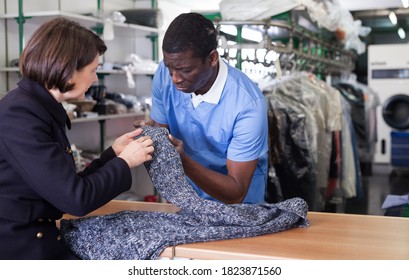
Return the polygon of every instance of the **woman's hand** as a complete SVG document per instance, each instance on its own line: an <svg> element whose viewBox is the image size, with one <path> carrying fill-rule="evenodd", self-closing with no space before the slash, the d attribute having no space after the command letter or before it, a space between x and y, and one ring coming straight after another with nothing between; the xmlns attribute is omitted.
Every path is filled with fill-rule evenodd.
<svg viewBox="0 0 409 280"><path fill-rule="evenodd" d="M114 142L112 146L112 147L114 151L117 156L121 153L126 146L133 141L134 141L134 137L135 137L142 133L143 129L139 128L131 132L125 134L117 138Z"/></svg>
<svg viewBox="0 0 409 280"><path fill-rule="evenodd" d="M152 160L152 154L154 151L153 142L150 136L144 136L132 141L129 144L125 146L121 153L117 156L123 159L127 162L130 168L138 166L143 163L147 161Z"/></svg>

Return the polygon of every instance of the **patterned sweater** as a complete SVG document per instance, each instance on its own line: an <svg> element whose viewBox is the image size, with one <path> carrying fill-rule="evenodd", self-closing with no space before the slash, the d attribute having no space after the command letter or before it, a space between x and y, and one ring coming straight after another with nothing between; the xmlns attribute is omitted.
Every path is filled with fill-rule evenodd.
<svg viewBox="0 0 409 280"><path fill-rule="evenodd" d="M307 219L308 205L302 198L292 198L276 204L225 204L200 198L186 179L178 152L168 139L168 131L164 128L145 126L143 133L139 136L150 135L154 142L155 150L152 161L145 163L146 168L154 186L163 198L181 209L178 213L170 213L139 211L123 211L108 215L88 217L77 219L65 219L61 221L61 235L67 246L82 259L156 259L166 247L197 242L237 238L243 238L278 232L297 227L306 227L310 225Z"/></svg>

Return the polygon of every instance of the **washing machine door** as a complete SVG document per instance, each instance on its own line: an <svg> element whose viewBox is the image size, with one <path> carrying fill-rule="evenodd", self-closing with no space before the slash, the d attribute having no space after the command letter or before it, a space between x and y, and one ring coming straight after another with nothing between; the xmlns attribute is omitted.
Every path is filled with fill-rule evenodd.
<svg viewBox="0 0 409 280"><path fill-rule="evenodd" d="M404 130L409 129L409 95L403 94L396 94L387 99L384 103L382 110L382 115L385 122L392 128L399 130Z"/></svg>

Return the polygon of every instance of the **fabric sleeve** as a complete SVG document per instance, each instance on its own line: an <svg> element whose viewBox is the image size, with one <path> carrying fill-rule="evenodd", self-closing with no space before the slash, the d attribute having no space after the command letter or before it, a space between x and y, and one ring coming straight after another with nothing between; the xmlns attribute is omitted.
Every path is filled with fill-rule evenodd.
<svg viewBox="0 0 409 280"><path fill-rule="evenodd" d="M100 157L94 160L82 171L78 173L79 175L84 176L91 174L103 166L110 160L116 157L116 155L112 147L108 147L100 156Z"/></svg>
<svg viewBox="0 0 409 280"><path fill-rule="evenodd" d="M79 216L84 215L103 205L121 193L129 189L133 180L129 167L123 159L116 157L107 162L88 176L78 176L71 155L67 153L61 145L61 139L56 140L53 131L61 128L55 128L56 124L46 110L40 108L36 103L25 100L25 104L10 103L8 110L1 115L2 121L0 125L1 131L13 131L13 133L2 134L0 141L0 155L14 171L18 179L41 198L47 201L63 212ZM64 132L60 131L62 137Z"/></svg>
<svg viewBox="0 0 409 280"><path fill-rule="evenodd" d="M227 152L227 157L231 160L240 162L254 160L260 157L268 151L268 122L267 117L266 102L264 98L260 98L254 100L246 106L238 116L234 127L232 139Z"/></svg>
<svg viewBox="0 0 409 280"><path fill-rule="evenodd" d="M166 68L162 61L158 67L153 78L152 85L152 105L150 115L151 118L158 123L163 124L168 124L165 107L163 100L163 95L165 94L164 89L163 82L165 78L170 78L164 75L169 75L166 70Z"/></svg>

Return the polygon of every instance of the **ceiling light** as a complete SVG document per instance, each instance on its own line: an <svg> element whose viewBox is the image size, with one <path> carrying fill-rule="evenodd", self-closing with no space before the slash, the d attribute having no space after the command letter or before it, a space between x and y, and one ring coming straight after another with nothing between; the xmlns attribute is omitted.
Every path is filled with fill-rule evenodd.
<svg viewBox="0 0 409 280"><path fill-rule="evenodd" d="M389 14L389 18L392 24L395 25L397 24L397 17L396 15L392 10Z"/></svg>
<svg viewBox="0 0 409 280"><path fill-rule="evenodd" d="M405 39L406 35L406 34L403 28L399 28L398 30L398 34L401 39Z"/></svg>
<svg viewBox="0 0 409 280"><path fill-rule="evenodd" d="M409 0L401 0L402 4L404 8L408 8L409 6Z"/></svg>

